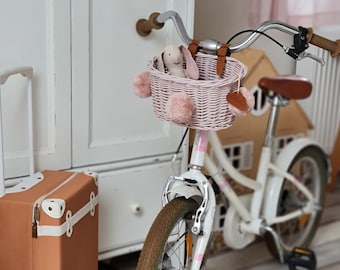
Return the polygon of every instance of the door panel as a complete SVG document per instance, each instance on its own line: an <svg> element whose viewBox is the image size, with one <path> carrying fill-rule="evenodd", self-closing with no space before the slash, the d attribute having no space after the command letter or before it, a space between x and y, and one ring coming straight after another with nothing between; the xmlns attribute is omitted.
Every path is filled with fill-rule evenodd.
<svg viewBox="0 0 340 270"><path fill-rule="evenodd" d="M172 22L168 22L162 30L154 30L148 37L141 37L136 33L135 26L138 19L148 17L153 11L162 12L166 10L173 9L179 12L186 22L191 22L193 11L193 1L135 1L131 0L117 1L107 0L95 1L73 0L72 5L72 76L73 167L79 166L158 155L175 151L183 129L160 121L153 115L151 98L141 99L134 94L132 85L133 79L138 72L145 71L148 60L159 53L169 43L180 44ZM191 29L192 25L185 23Z"/></svg>
<svg viewBox="0 0 340 270"><path fill-rule="evenodd" d="M179 162L172 164L169 162L161 162L144 166L99 173L98 178L100 196L99 209L100 214L99 231L99 253L102 258L106 257L105 253L109 254L113 252L119 253L119 250L128 247L132 252L132 246L142 244L153 221L161 207L161 192L165 182L170 172L169 168L172 166L177 174L180 170L180 166Z"/></svg>
<svg viewBox="0 0 340 270"><path fill-rule="evenodd" d="M34 70L33 89L34 132L36 159L36 170L46 169L44 168L57 169L71 168L71 99L70 36L70 4L68 0L55 1L51 0L39 0L33 1L17 0L3 1L0 11L1 37L0 69L25 65L32 66ZM26 87L26 80L20 76L10 77L2 89L2 101L4 128L4 140L6 159L5 165L6 177L22 176L28 172L27 146Z"/></svg>

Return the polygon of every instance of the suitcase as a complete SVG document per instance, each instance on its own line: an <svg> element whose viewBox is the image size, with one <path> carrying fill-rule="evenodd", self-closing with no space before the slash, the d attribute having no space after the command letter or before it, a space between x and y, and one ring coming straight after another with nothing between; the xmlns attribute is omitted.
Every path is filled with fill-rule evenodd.
<svg viewBox="0 0 340 270"><path fill-rule="evenodd" d="M31 85L33 72L31 67L21 67L11 70L0 72L0 86L5 83L9 76L19 73L27 77L28 83L28 100L29 136L30 175L19 180L19 182L10 187L5 185L2 139L2 126L0 113L0 164L0 219L0 269L18 270L94 270L98 268L98 190L96 174L89 172L75 172L46 170L38 173L34 173L33 148L33 139L31 95Z"/></svg>

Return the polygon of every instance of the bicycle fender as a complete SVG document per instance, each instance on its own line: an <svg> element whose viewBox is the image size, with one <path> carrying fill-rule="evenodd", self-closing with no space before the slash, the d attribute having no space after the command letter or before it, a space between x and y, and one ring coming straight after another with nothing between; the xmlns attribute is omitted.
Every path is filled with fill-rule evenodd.
<svg viewBox="0 0 340 270"><path fill-rule="evenodd" d="M187 199L197 196L201 197L202 196L201 192L197 189L189 186L185 184L180 182L175 182L168 192L170 198L180 197L184 197Z"/></svg>
<svg viewBox="0 0 340 270"><path fill-rule="evenodd" d="M186 199L193 198L201 198L203 195L199 189L194 185L189 185L184 181L173 181L166 192L168 199L170 200L176 197L185 197ZM196 179L197 181L202 183L207 181L206 177L199 171L195 170L189 170L180 175L179 179Z"/></svg>
<svg viewBox="0 0 340 270"><path fill-rule="evenodd" d="M315 147L321 151L319 152L324 154L325 160L327 160L327 156L321 146L316 142L309 138L299 138L294 140L282 149L280 153L274 163L278 167L286 171L289 167L292 161L297 154L303 149L307 147ZM285 177L278 175L274 175L269 177L267 182L263 204L262 211L262 216L265 218L271 218L276 217L276 213L278 205L278 201L281 189ZM326 161L327 165L329 168L329 165Z"/></svg>

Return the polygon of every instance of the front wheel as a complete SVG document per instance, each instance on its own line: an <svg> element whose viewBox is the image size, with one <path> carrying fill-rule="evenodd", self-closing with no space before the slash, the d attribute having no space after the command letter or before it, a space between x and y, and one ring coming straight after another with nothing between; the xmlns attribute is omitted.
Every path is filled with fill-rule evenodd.
<svg viewBox="0 0 340 270"><path fill-rule="evenodd" d="M306 186L313 195L315 199L315 207L312 213L303 215L298 218L277 224L273 226L279 237L286 253L292 251L294 247L298 247L307 248L311 242L315 234L321 218L325 197L325 188L328 177L327 166L323 154L320 149L313 147L308 147L301 150L291 162L288 172ZM289 180L285 179L282 185L279 197L278 206L276 211L278 216L284 215L301 208L307 203L307 198ZM280 258L273 238L269 234L265 234L265 241L269 250L276 259Z"/></svg>
<svg viewBox="0 0 340 270"><path fill-rule="evenodd" d="M152 270L189 269L192 260L193 250L194 250L197 236L191 233L191 229L196 211L199 206L194 200L182 198L175 198L162 208L151 227L146 239L137 264L137 270Z"/></svg>

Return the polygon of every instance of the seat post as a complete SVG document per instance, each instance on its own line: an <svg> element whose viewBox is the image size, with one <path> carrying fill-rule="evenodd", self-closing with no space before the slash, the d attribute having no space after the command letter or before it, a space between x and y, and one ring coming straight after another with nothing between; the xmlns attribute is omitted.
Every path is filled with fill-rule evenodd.
<svg viewBox="0 0 340 270"><path fill-rule="evenodd" d="M266 134L265 137L264 146L271 147L272 147L274 137L278 119L280 108L281 106L285 106L289 104L289 100L286 99L279 95L275 94L268 96L271 107L267 124Z"/></svg>

